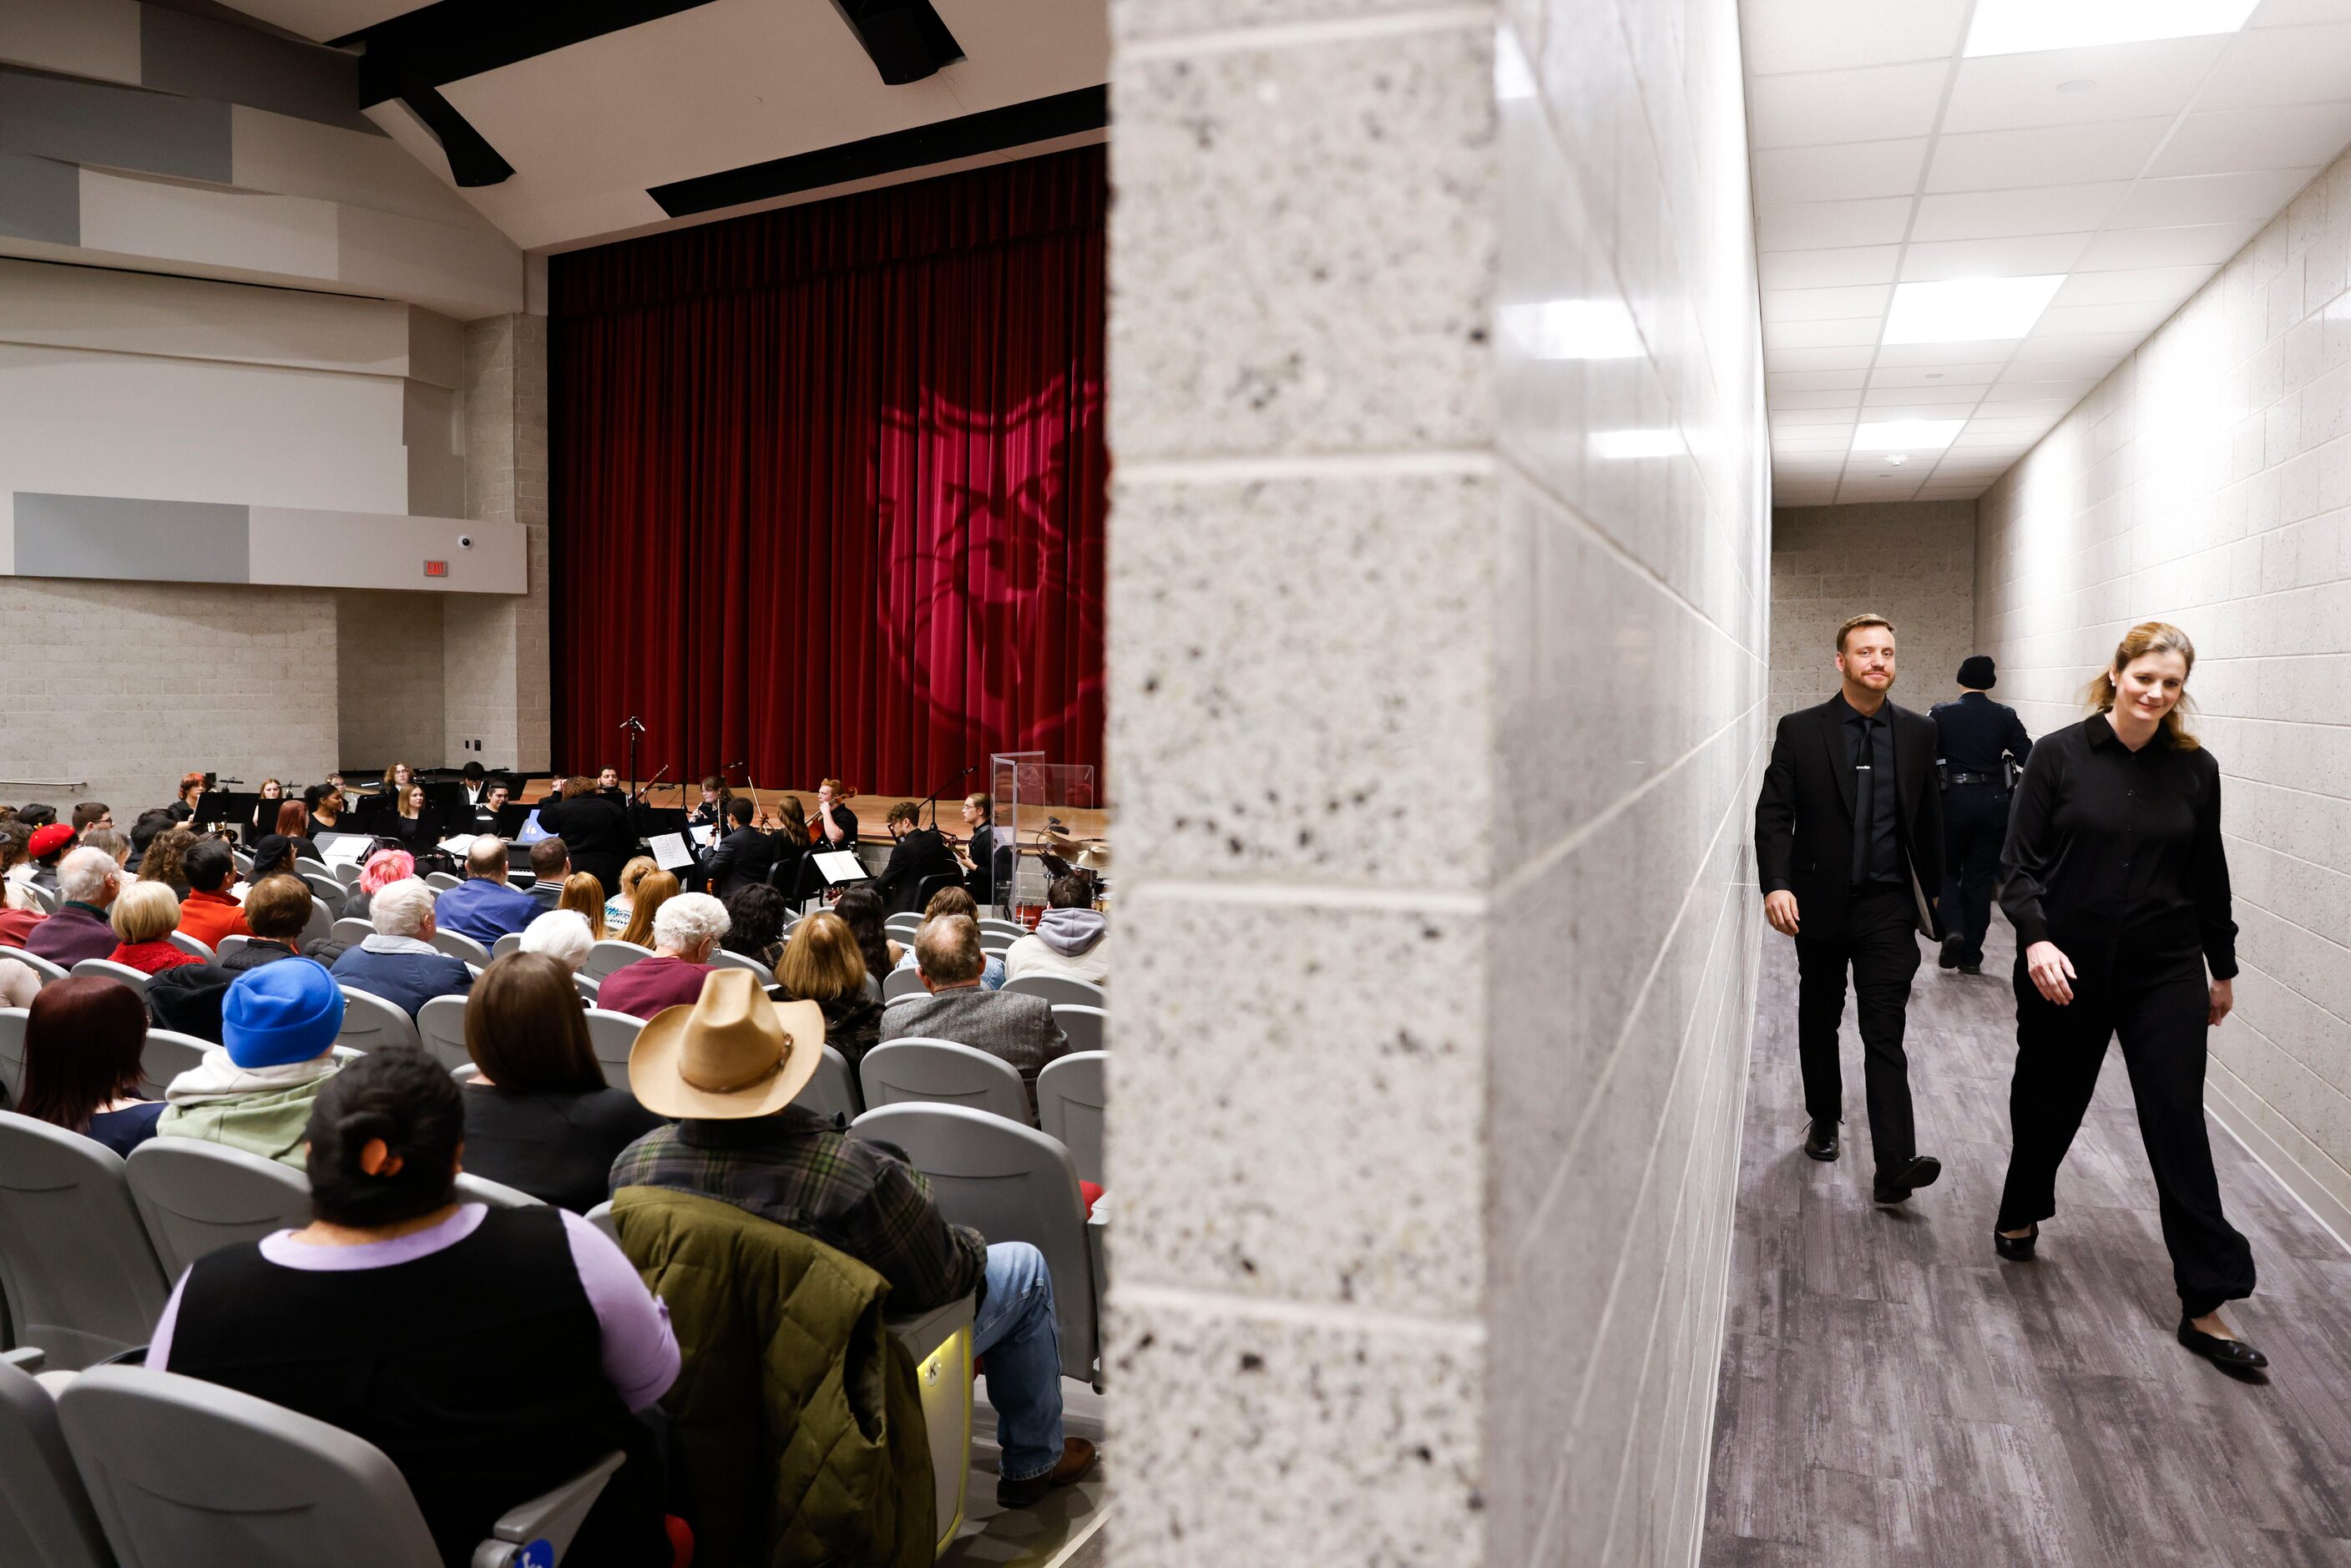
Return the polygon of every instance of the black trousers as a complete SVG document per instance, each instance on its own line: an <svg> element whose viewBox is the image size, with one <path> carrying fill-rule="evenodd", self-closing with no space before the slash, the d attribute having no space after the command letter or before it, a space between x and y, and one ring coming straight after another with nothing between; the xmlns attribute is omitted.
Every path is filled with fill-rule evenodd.
<svg viewBox="0 0 2351 1568"><path fill-rule="evenodd" d="M1842 1077L1837 1034L1844 1012L1847 968L1851 970L1864 1052L1865 1098L1876 1170L1890 1174L1917 1154L1904 1038L1911 981L1920 963L1913 901L1907 886L1876 885L1854 889L1841 938L1796 937L1799 981L1798 1037L1807 1113L1813 1120L1833 1123L1842 1120Z"/></svg>
<svg viewBox="0 0 2351 1568"><path fill-rule="evenodd" d="M2158 1190L2161 1228L2186 1315L2200 1316L2253 1292L2255 1271L2249 1243L2224 1218L2210 1152L2203 1104L2209 989L2200 966L2145 983L2116 984L2085 973L2074 982L2074 1000L2062 1008L2042 998L2019 957L2013 981L2018 1002L2018 1056L2010 1096L2013 1146L1997 1224L2001 1230L2018 1230L2055 1214L2054 1180L2092 1097L2109 1039L2119 1036L2147 1152Z"/></svg>
<svg viewBox="0 0 2351 1568"><path fill-rule="evenodd" d="M1942 791L1945 838L1944 875L1939 903L1947 944L1957 944L1957 961L1972 966L1981 964L1998 861L2008 821L2011 792L2006 788L1989 785L1958 785Z"/></svg>

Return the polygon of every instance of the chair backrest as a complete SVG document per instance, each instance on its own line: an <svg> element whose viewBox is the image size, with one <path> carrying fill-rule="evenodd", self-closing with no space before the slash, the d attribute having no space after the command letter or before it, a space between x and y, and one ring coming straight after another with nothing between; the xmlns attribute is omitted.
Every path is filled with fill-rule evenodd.
<svg viewBox="0 0 2351 1568"><path fill-rule="evenodd" d="M472 1061L465 1041L465 997L453 995L434 998L425 1002L413 1019L422 1046L442 1065L452 1070L469 1064Z"/></svg>
<svg viewBox="0 0 2351 1568"><path fill-rule="evenodd" d="M1027 928L1019 923L993 916L983 916L977 922L983 936L993 933L1017 938L1029 934Z"/></svg>
<svg viewBox="0 0 2351 1568"><path fill-rule="evenodd" d="M15 1339L47 1351L54 1369L77 1370L146 1342L166 1298L166 1281L140 1220L119 1156L92 1139L14 1113L0 1112L0 1294L8 1305Z"/></svg>
<svg viewBox="0 0 2351 1568"><path fill-rule="evenodd" d="M22 962L34 970L44 986L68 977L68 970L48 958L20 948L0 946L0 956Z"/></svg>
<svg viewBox="0 0 2351 1568"><path fill-rule="evenodd" d="M1006 934L995 932L982 932L980 938L980 947L984 956L1004 957L1016 939Z"/></svg>
<svg viewBox="0 0 2351 1568"><path fill-rule="evenodd" d="M25 1049L24 1040L29 1017L28 1009L0 1009L0 1096L12 1107L19 1097Z"/></svg>
<svg viewBox="0 0 2351 1568"><path fill-rule="evenodd" d="M142 1225L167 1277L174 1279L198 1258L222 1247L256 1239L280 1229L302 1228L311 1219L309 1186L303 1173L276 1160L200 1138L152 1138L135 1149L125 1166L127 1181Z"/></svg>
<svg viewBox="0 0 2351 1568"><path fill-rule="evenodd" d="M884 924L885 932L893 936L910 935L917 931L924 920L920 913L901 913L886 917Z"/></svg>
<svg viewBox="0 0 2351 1568"><path fill-rule="evenodd" d="M1070 1054L1047 1064L1036 1082L1040 1128L1067 1147L1081 1178L1105 1186L1104 1142L1106 1054L1097 1050Z"/></svg>
<svg viewBox="0 0 2351 1568"><path fill-rule="evenodd" d="M815 1074L792 1103L828 1119L840 1116L852 1121L862 1109L853 1074L844 1054L829 1043L822 1047L823 1057Z"/></svg>
<svg viewBox="0 0 2351 1568"><path fill-rule="evenodd" d="M363 1052L403 1045L422 1044L415 1024L404 1009L371 993L345 986L340 988L345 999L345 1013L335 1043Z"/></svg>
<svg viewBox="0 0 2351 1568"><path fill-rule="evenodd" d="M141 1053L142 1090L150 1098L162 1099L172 1079L198 1065L212 1044L198 1038L179 1032L150 1028Z"/></svg>
<svg viewBox="0 0 2351 1568"><path fill-rule="evenodd" d="M345 892L344 884L326 871L302 871L302 880L309 886L316 900L326 907L330 916L340 916L343 906Z"/></svg>
<svg viewBox="0 0 2351 1568"><path fill-rule="evenodd" d="M253 938L241 935L230 935L223 937L217 949L217 959L224 963L235 954L243 950Z"/></svg>
<svg viewBox="0 0 2351 1568"><path fill-rule="evenodd" d="M500 936L491 946L492 959L500 958L520 949L523 938L522 933L511 932Z"/></svg>
<svg viewBox="0 0 2351 1568"><path fill-rule="evenodd" d="M0 1362L0 1563L34 1568L114 1568L114 1561L68 1446L49 1392L25 1371Z"/></svg>
<svg viewBox="0 0 2351 1568"><path fill-rule="evenodd" d="M928 1177L940 1212L948 1222L974 1227L991 1242L1023 1240L1039 1247L1052 1276L1064 1375L1092 1380L1096 1355L1099 1291L1085 1231L1085 1211L1074 1165L1065 1146L1034 1128L958 1105L901 1103L872 1108L857 1119L856 1127L905 1150L912 1164Z"/></svg>
<svg viewBox="0 0 2351 1568"><path fill-rule="evenodd" d="M112 979L131 987L144 996L150 976L139 969L110 959L90 958L79 961L73 966L71 972L76 977L94 976Z"/></svg>
<svg viewBox="0 0 2351 1568"><path fill-rule="evenodd" d="M334 941L349 945L358 944L375 934L371 919L359 916L345 916L332 921L329 931L330 938Z"/></svg>
<svg viewBox="0 0 2351 1568"><path fill-rule="evenodd" d="M599 981L632 964L652 956L648 948L613 939L603 939L593 944L579 972Z"/></svg>
<svg viewBox="0 0 2351 1568"><path fill-rule="evenodd" d="M1021 976L1009 980L1000 988L1004 991L1040 996L1055 1004L1071 1004L1107 1009L1107 993L1103 988L1092 983L1062 976L1036 974Z"/></svg>
<svg viewBox="0 0 2351 1568"><path fill-rule="evenodd" d="M722 949L714 954L711 960L713 967L718 968L740 968L759 976L763 984L774 982L774 972L768 966L751 956Z"/></svg>
<svg viewBox="0 0 2351 1568"><path fill-rule="evenodd" d="M494 1207L524 1207L542 1206L541 1200L517 1189L461 1170L455 1181L455 1197L460 1202L483 1202Z"/></svg>
<svg viewBox="0 0 2351 1568"><path fill-rule="evenodd" d="M632 1015L596 1008L591 1005L585 1014L591 1048L610 1086L625 1090L629 1087L628 1066L630 1055L644 1020Z"/></svg>
<svg viewBox="0 0 2351 1568"><path fill-rule="evenodd" d="M580 972L575 972L572 977L573 983L580 995L592 1007L597 1002L601 988L601 980Z"/></svg>
<svg viewBox="0 0 2351 1568"><path fill-rule="evenodd" d="M1103 1008L1072 1003L1053 1004L1053 1017L1069 1042L1071 1052L1100 1052L1107 1047L1107 1012Z"/></svg>
<svg viewBox="0 0 2351 1568"><path fill-rule="evenodd" d="M48 914L55 914L59 907L60 900L58 894L53 889L33 883L26 883L22 885L25 892Z"/></svg>
<svg viewBox="0 0 2351 1568"><path fill-rule="evenodd" d="M346 861L340 861L332 863L329 869L330 873L346 890L356 887L359 883L362 873L362 867L357 863Z"/></svg>
<svg viewBox="0 0 2351 1568"><path fill-rule="evenodd" d="M443 872L434 872L427 874L424 880L429 887L444 891L456 888L462 884L462 879L451 873Z"/></svg>
<svg viewBox="0 0 2351 1568"><path fill-rule="evenodd" d="M488 948L474 938L455 931L436 928L431 943L440 952L475 965L486 967L493 960Z"/></svg>
<svg viewBox="0 0 2351 1568"><path fill-rule="evenodd" d="M207 963L215 961L214 950L201 940L175 929L168 935L168 940L173 946Z"/></svg>
<svg viewBox="0 0 2351 1568"><path fill-rule="evenodd" d="M342 1568L413 1568L442 1560L402 1475L381 1450L337 1427L217 1384L140 1368L109 1365L76 1378L57 1402L60 1424L120 1568L178 1568L195 1563L237 1563L243 1568L293 1568L297 1564L332 1563Z"/></svg>
<svg viewBox="0 0 2351 1568"><path fill-rule="evenodd" d="M607 1199L591 1207L583 1217L618 1247L621 1239L616 1219L613 1216L611 1200Z"/></svg>
<svg viewBox="0 0 2351 1568"><path fill-rule="evenodd" d="M925 989L919 969L914 967L893 969L883 981L883 992L885 1002L900 997L922 993Z"/></svg>
<svg viewBox="0 0 2351 1568"><path fill-rule="evenodd" d="M305 928L298 945L306 954L313 945L329 939L337 916L335 910L330 909L323 901L314 899L307 919Z"/></svg>
<svg viewBox="0 0 2351 1568"><path fill-rule="evenodd" d="M880 1044L866 1053L859 1065L865 1105L874 1108L908 1101L961 1105L1025 1124L1029 1122L1027 1096L1019 1071L999 1058L972 1047L939 1039L909 1037Z"/></svg>

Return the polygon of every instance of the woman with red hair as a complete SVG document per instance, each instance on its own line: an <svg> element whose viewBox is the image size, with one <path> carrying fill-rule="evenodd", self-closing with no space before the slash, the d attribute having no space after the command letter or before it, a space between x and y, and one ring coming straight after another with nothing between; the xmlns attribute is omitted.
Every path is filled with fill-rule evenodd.
<svg viewBox="0 0 2351 1568"><path fill-rule="evenodd" d="M384 886L417 876L415 859L407 850L387 848L376 852L369 857L361 872L357 889L345 899L344 913L347 917L369 918L371 915L372 896Z"/></svg>

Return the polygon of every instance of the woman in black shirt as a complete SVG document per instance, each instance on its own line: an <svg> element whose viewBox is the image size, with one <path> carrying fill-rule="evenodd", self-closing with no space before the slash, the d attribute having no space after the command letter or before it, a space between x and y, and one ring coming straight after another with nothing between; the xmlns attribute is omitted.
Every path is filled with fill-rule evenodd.
<svg viewBox="0 0 2351 1568"><path fill-rule="evenodd" d="M2159 1196L2162 1228L2184 1311L2178 1333L2182 1344L2227 1367L2260 1367L2266 1358L2230 1332L2218 1309L2253 1291L2256 1278L2249 1244L2223 1216L2202 1110L2207 1032L2231 1009L2235 929L2220 823L2220 768L2183 726L2180 709L2195 652L2184 632L2158 622L2134 627L2090 692L2100 712L2035 744L2025 768L2003 852L2001 904L2017 932L2018 1059L2011 1087L2013 1148L1996 1228L1996 1250L2011 1261L2032 1257L2039 1221L2054 1214L2054 1177L2090 1102L2109 1038L2119 1037Z"/></svg>

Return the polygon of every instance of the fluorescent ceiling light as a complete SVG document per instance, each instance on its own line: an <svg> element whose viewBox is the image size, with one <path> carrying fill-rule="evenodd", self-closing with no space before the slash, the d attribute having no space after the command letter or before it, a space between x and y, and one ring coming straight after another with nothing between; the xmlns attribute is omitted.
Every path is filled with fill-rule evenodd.
<svg viewBox="0 0 2351 1568"><path fill-rule="evenodd" d="M1593 452L1600 458L1614 460L1681 455L1687 450L1680 432L1675 429L1660 428L1593 432L1589 439Z"/></svg>
<svg viewBox="0 0 2351 1568"><path fill-rule="evenodd" d="M1508 102L1531 99L1537 96L1538 89L1531 66L1511 28L1498 28L1495 61L1495 89L1498 101Z"/></svg>
<svg viewBox="0 0 2351 1568"><path fill-rule="evenodd" d="M2259 0L1979 0L1963 53L1970 57L2234 33L2241 27Z"/></svg>
<svg viewBox="0 0 2351 1568"><path fill-rule="evenodd" d="M1948 447L1966 423L1962 420L1910 420L1859 423L1855 430L1851 449L1855 452L1906 452L1922 450L1938 450Z"/></svg>
<svg viewBox="0 0 2351 1568"><path fill-rule="evenodd" d="M1606 360L1639 357L1644 350L1635 320L1624 302L1613 299L1556 299L1503 306L1499 311L1504 334L1530 357L1540 360Z"/></svg>
<svg viewBox="0 0 2351 1568"><path fill-rule="evenodd" d="M2019 277L1969 278L1897 284L1881 340L1885 344L1930 343L2019 339L2026 335L2065 279L2064 274Z"/></svg>

